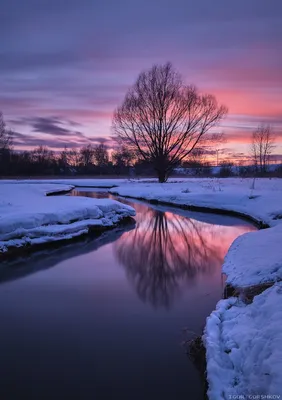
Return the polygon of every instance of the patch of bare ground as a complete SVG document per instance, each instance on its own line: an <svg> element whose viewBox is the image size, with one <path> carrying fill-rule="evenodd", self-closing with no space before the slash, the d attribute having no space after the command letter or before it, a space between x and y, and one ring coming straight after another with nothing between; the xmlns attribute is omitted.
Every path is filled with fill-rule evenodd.
<svg viewBox="0 0 282 400"><path fill-rule="evenodd" d="M238 287L239 288L235 288L230 285L226 285L224 292L224 298L226 299L230 297L237 297L241 299L244 303L249 304L253 302L254 297L260 294L270 287L276 282L272 281L271 282L261 283L263 284L254 285L242 288Z"/></svg>

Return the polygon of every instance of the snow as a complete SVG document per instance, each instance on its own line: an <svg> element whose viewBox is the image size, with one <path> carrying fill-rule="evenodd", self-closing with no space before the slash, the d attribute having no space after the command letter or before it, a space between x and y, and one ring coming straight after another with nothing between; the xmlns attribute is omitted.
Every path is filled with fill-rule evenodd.
<svg viewBox="0 0 282 400"><path fill-rule="evenodd" d="M236 298L222 300L218 303L215 311L208 317L203 338L206 347L207 367L207 373L209 385L208 394L210 400L238 398L243 395L243 399L254 398L268 398L263 396L271 395L282 396L282 332L281 328L282 312L282 283L280 282L255 297L253 303L246 305Z"/></svg>
<svg viewBox="0 0 282 400"><path fill-rule="evenodd" d="M18 247L72 238L87 233L92 227L108 227L116 225L120 220L126 217L136 215L133 208L116 201L108 199L94 199L81 197L59 196L45 196L48 194L64 191L71 190L73 186L58 184L48 184L44 183L38 184L19 183L17 184L0 182L0 252L5 252L14 247Z"/></svg>
<svg viewBox="0 0 282 400"><path fill-rule="evenodd" d="M265 282L282 280L282 252L281 248L282 240L282 223L270 229L247 233L235 239L228 252L225 258L222 270L227 276L226 282L234 287L245 287L265 283Z"/></svg>

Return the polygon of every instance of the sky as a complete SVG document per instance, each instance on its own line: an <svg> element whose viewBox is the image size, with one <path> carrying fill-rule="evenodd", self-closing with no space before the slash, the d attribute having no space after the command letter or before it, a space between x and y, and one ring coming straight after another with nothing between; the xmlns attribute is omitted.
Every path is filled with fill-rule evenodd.
<svg viewBox="0 0 282 400"><path fill-rule="evenodd" d="M80 147L88 143L112 145L111 119L114 110L122 101L128 88L132 85L141 71L149 68L154 64L170 61L182 75L186 84L196 84L200 92L214 94L218 100L229 108L229 115L221 124L219 130L225 133L226 142L221 147L221 157L230 157L237 160L243 159L249 150L252 131L261 123L271 123L276 136L276 149L277 159L282 160L282 0L274 0L102 0L1 0L0 16L0 109L3 113L7 125L15 131L14 142L15 149L27 149L39 145L46 145L54 150L61 149L66 145L70 148Z"/></svg>

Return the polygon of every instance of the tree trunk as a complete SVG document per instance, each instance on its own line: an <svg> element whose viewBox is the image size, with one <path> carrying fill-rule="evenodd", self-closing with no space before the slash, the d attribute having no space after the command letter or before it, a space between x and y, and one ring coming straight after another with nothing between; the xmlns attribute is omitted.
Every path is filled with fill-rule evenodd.
<svg viewBox="0 0 282 400"><path fill-rule="evenodd" d="M157 170L158 178L159 183L162 183L166 182L167 179L167 175L165 170Z"/></svg>

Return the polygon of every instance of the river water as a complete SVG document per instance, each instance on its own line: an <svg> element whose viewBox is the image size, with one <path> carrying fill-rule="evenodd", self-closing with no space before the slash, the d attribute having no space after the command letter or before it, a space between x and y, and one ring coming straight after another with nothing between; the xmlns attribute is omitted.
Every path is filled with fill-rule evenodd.
<svg viewBox="0 0 282 400"><path fill-rule="evenodd" d="M194 334L201 335L206 319L222 296L224 285L221 269L224 257L232 241L241 234L257 229L247 222L233 217L191 212L165 207L154 207L142 202L121 200L136 208L136 222L105 233L98 238L91 237L44 252L36 253L25 259L3 264L0 270L0 399L6 400L29 399L65 399L98 400L102 399L161 400L204 399L204 386L199 372L187 356L183 343ZM71 195L95 197L109 197L106 193L80 189Z"/></svg>

